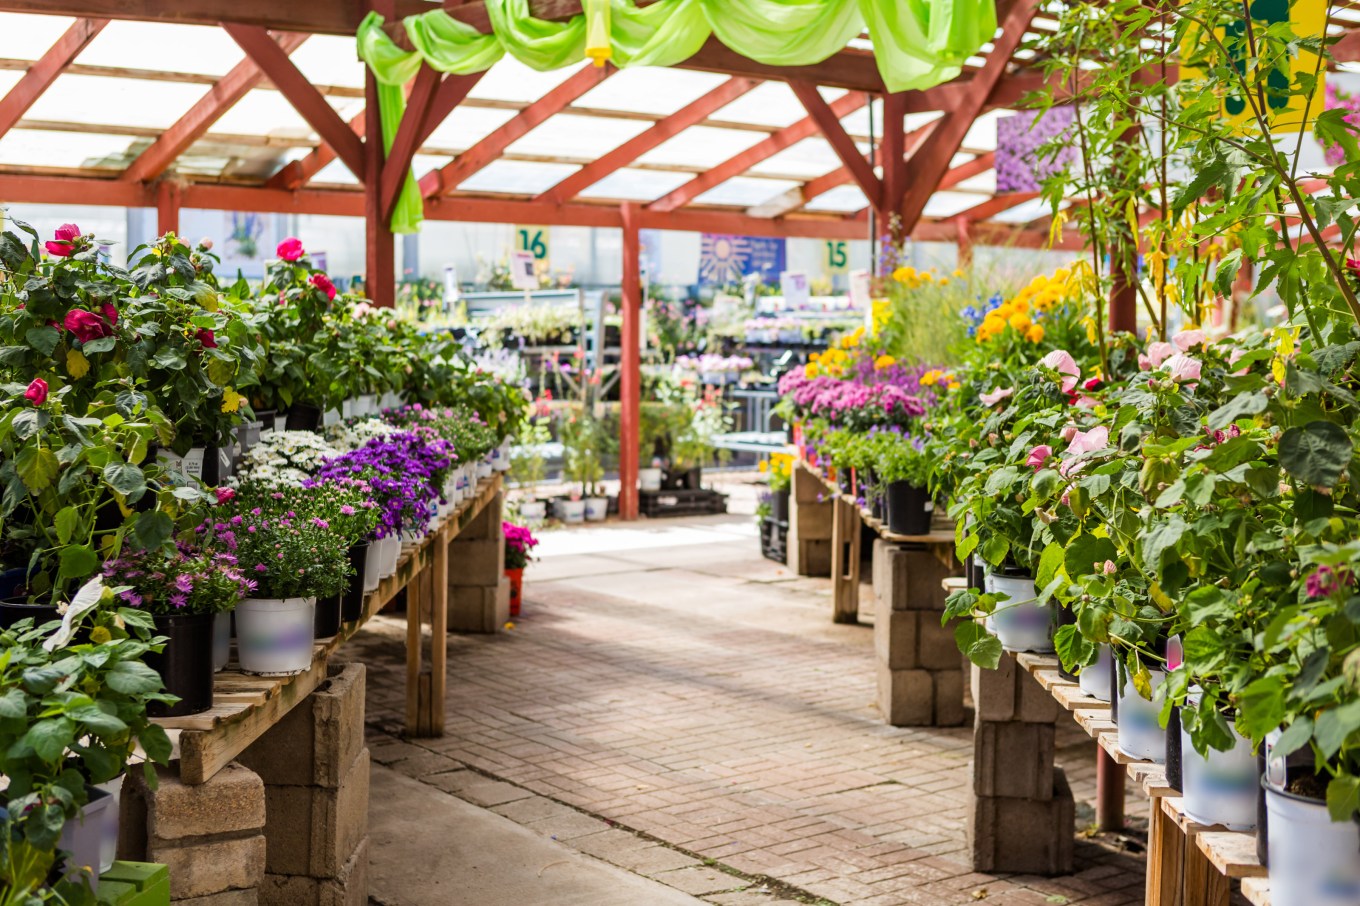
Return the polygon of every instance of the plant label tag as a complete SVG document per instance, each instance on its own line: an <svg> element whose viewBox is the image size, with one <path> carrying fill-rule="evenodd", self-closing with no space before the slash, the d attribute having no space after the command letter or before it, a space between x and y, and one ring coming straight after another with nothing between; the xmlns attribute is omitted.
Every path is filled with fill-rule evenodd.
<svg viewBox="0 0 1360 906"><path fill-rule="evenodd" d="M780 279L784 300L784 308L792 310L802 310L807 308L810 303L810 286L807 274L803 272L786 271L781 273Z"/></svg>
<svg viewBox="0 0 1360 906"><path fill-rule="evenodd" d="M513 287L527 292L538 288L538 278L536 272L534 255L529 251L517 251L512 253L511 262L511 278Z"/></svg>
<svg viewBox="0 0 1360 906"><path fill-rule="evenodd" d="M204 448L196 447L190 449L183 458L180 465L180 471L184 474L201 480L203 475L203 465L205 452Z"/></svg>

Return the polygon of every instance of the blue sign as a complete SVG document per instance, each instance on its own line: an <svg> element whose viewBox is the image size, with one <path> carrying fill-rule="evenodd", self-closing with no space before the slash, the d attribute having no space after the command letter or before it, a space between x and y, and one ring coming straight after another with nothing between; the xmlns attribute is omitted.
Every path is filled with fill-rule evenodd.
<svg viewBox="0 0 1360 906"><path fill-rule="evenodd" d="M738 282L746 275L759 274L763 283L777 283L786 266L786 241L781 238L760 237L704 233L701 237L701 245L698 280L700 284L723 285Z"/></svg>

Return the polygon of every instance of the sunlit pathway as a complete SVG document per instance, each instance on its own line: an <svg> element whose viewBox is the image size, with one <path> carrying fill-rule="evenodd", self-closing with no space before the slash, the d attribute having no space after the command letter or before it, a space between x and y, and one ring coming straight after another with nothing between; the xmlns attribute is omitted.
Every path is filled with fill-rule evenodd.
<svg viewBox="0 0 1360 906"><path fill-rule="evenodd" d="M452 637L446 737L401 743L404 671L401 655L404 622L382 620L355 648L370 665L368 722L374 760L583 852L713 903L827 902L842 904L1141 904L1143 858L1103 841L1077 841L1077 874L1053 879L984 876L970 871L965 839L972 730L914 730L885 727L875 710L871 628L831 624L828 581L794 578L786 569L761 559L750 517L733 516L559 532L546 535L542 561L531 568L524 613L511 630L492 637ZM1092 797L1093 748L1074 730L1059 736L1077 799ZM421 838L416 818L403 847L439 846Z"/></svg>

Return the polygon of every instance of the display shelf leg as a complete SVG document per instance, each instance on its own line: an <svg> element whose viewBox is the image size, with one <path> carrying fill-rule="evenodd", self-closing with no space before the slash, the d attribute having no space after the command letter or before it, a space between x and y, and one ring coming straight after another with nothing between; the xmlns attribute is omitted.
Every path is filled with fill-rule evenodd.
<svg viewBox="0 0 1360 906"><path fill-rule="evenodd" d="M833 622L853 624L858 623L858 556L859 524L853 505L837 497L832 502L833 523L832 528L831 562L834 610Z"/></svg>
<svg viewBox="0 0 1360 906"><path fill-rule="evenodd" d="M406 683L406 727L408 733L418 734L420 696L419 692L422 662L421 609L418 591L418 576L408 584L407 594Z"/></svg>
<svg viewBox="0 0 1360 906"><path fill-rule="evenodd" d="M1125 788L1127 775L1123 767L1116 763L1105 749L1097 746L1097 763L1096 767L1097 789L1096 818L1098 829L1102 832L1119 832L1124 829L1125 817Z"/></svg>
<svg viewBox="0 0 1360 906"><path fill-rule="evenodd" d="M443 736L444 730L447 670L448 594L449 537L446 529L436 541L432 567L432 586L430 598L432 606L431 631L431 664L432 684L430 702L430 736Z"/></svg>
<svg viewBox="0 0 1360 906"><path fill-rule="evenodd" d="M1183 906L1182 892L1184 879L1183 857L1187 840L1173 818L1163 810L1160 798L1153 797L1149 803L1150 814L1145 893L1145 906Z"/></svg>

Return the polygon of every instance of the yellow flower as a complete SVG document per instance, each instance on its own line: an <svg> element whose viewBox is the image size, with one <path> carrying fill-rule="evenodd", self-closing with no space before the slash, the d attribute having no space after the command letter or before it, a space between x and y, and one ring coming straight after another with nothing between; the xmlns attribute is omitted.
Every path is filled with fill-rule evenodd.
<svg viewBox="0 0 1360 906"><path fill-rule="evenodd" d="M938 369L931 369L924 373L918 381L923 386L934 386L943 373Z"/></svg>
<svg viewBox="0 0 1360 906"><path fill-rule="evenodd" d="M953 272L953 277L960 279L964 278L965 272L960 268L956 268Z"/></svg>
<svg viewBox="0 0 1360 906"><path fill-rule="evenodd" d="M915 268L908 266L902 266L893 271L893 278L899 282L906 283L918 276Z"/></svg>
<svg viewBox="0 0 1360 906"><path fill-rule="evenodd" d="M1071 270L1068 268L1060 268L1054 272L1053 279L1056 281L1065 283L1071 275Z"/></svg>
<svg viewBox="0 0 1360 906"><path fill-rule="evenodd" d="M1093 318L1087 316L1083 321L1089 342L1093 343L1097 343L1097 337L1096 324Z"/></svg>
<svg viewBox="0 0 1360 906"><path fill-rule="evenodd" d="M1029 327L1025 334L1026 340L1032 343L1038 343L1043 340L1045 333L1044 328L1038 324L1034 324Z"/></svg>
<svg viewBox="0 0 1360 906"><path fill-rule="evenodd" d="M1022 332L1028 329L1031 324L1030 318L1022 311L1018 311L1008 319L1009 325L1016 330Z"/></svg>
<svg viewBox="0 0 1360 906"><path fill-rule="evenodd" d="M938 281L938 285L942 286L946 286L950 283L949 278L945 277L941 277Z"/></svg>
<svg viewBox="0 0 1360 906"><path fill-rule="evenodd" d="M221 412L225 413L238 411L247 398L229 387L225 389L221 405Z"/></svg>
<svg viewBox="0 0 1360 906"><path fill-rule="evenodd" d="M962 386L958 381L952 381L947 385L947 389L952 390L957 390Z"/></svg>
<svg viewBox="0 0 1360 906"><path fill-rule="evenodd" d="M1008 320L1011 315L1015 313L1016 309L1013 302L1007 302L999 306L994 312L999 319L1004 320Z"/></svg>
<svg viewBox="0 0 1360 906"><path fill-rule="evenodd" d="M881 355L875 359L874 364L875 369L878 370L889 368L896 364L895 358L889 355Z"/></svg>
<svg viewBox="0 0 1360 906"><path fill-rule="evenodd" d="M105 627L101 626L97 626L91 630L90 637L91 642L95 644L102 644L112 640L111 632Z"/></svg>

